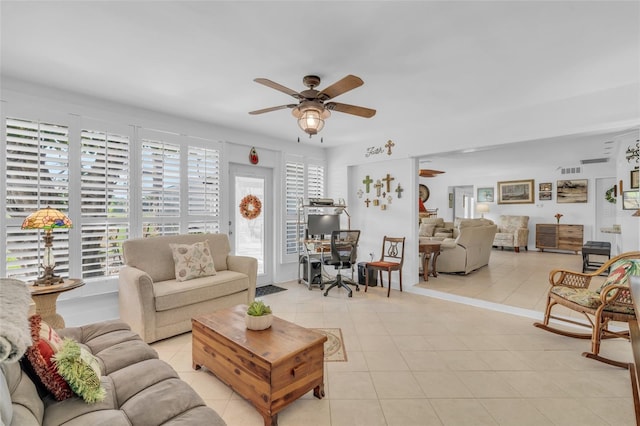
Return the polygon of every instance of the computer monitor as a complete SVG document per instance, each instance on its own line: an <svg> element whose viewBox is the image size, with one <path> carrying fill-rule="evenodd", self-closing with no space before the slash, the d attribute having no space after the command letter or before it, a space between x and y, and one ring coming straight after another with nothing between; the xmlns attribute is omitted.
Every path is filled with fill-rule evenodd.
<svg viewBox="0 0 640 426"><path fill-rule="evenodd" d="M330 236L333 230L340 230L340 216L336 214L309 214L307 220L307 231L309 236Z"/></svg>

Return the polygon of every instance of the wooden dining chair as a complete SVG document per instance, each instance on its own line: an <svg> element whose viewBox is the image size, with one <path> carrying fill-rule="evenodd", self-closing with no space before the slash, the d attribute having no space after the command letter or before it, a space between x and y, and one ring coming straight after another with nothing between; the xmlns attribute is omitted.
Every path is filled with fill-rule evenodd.
<svg viewBox="0 0 640 426"><path fill-rule="evenodd" d="M383 271L387 271L388 275L388 286L387 297L390 297L391 279L391 271L399 271L399 283L400 291L402 291L402 270L404 258L405 237L392 237L384 236L380 260L376 261L366 263L367 270L366 275L366 279L365 292L367 292L369 276L369 270L379 271L379 280L382 287L384 287L383 278Z"/></svg>

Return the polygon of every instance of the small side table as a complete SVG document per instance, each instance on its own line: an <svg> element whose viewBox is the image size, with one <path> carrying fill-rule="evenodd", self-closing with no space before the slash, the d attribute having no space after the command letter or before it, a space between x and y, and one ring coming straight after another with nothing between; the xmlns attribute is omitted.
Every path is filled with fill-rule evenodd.
<svg viewBox="0 0 640 426"><path fill-rule="evenodd" d="M75 289L84 285L84 281L80 279L65 279L63 283L44 286L28 285L32 298L36 305L36 313L41 315L43 321L49 324L54 329L64 328L65 324L64 319L57 312L57 299L60 293Z"/></svg>
<svg viewBox="0 0 640 426"><path fill-rule="evenodd" d="M432 276L437 277L436 265L437 259L440 253L441 249L441 242L437 241L432 241L428 242L419 244L419 253L423 253L425 255L423 263L423 279L428 282L429 270L429 261L433 253L432 268Z"/></svg>

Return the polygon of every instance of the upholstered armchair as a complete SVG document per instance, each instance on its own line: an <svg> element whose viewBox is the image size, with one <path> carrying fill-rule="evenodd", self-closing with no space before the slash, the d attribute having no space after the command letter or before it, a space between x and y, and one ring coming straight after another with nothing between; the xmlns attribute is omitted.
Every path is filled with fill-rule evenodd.
<svg viewBox="0 0 640 426"><path fill-rule="evenodd" d="M528 243L529 233L528 226L529 216L501 215L497 223L498 229L494 239L493 246L504 248L505 247L513 247L515 252L518 253L521 246L528 250Z"/></svg>

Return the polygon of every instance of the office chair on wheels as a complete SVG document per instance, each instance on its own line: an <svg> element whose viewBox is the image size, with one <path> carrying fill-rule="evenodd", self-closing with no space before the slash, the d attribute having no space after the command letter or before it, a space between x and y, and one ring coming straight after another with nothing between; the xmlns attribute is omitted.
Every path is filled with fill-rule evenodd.
<svg viewBox="0 0 640 426"><path fill-rule="evenodd" d="M333 231L331 237L331 257L323 261L327 265L333 265L337 270L337 274L334 280L326 284L331 284L324 293L324 296L327 296L329 291L338 285L348 291L348 297L352 297L352 290L349 286L349 284L355 285L356 291L359 291L358 283L341 275L340 269L350 269L355 264L357 257L357 248L360 232L359 230L341 230L339 231Z"/></svg>

